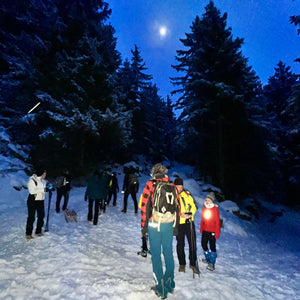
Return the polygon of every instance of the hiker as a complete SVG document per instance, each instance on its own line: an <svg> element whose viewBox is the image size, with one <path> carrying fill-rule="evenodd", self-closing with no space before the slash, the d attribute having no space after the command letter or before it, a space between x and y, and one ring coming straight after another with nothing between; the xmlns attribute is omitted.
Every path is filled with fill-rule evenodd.
<svg viewBox="0 0 300 300"><path fill-rule="evenodd" d="M172 243L173 241L173 234L176 234L177 225L179 221L179 216L180 208L179 199L175 185L171 183L169 178L167 175L168 169L163 165L159 163L153 166L151 173L152 173L152 177L146 184L143 190L143 194L141 208L141 218L142 234L144 235L148 233L150 249L151 249L151 257L155 286L151 287L158 297L166 298L168 293L172 293L175 287L174 276L174 263ZM161 255L163 253L165 265L165 272L163 272L162 260ZM160 212L165 210L165 214Z"/></svg>
<svg viewBox="0 0 300 300"><path fill-rule="evenodd" d="M119 193L119 187L118 183L117 174L116 172L113 172L111 176L111 180L109 186L109 190L107 204L108 206L110 202L113 195L113 206L116 206L117 194L118 191Z"/></svg>
<svg viewBox="0 0 300 300"><path fill-rule="evenodd" d="M137 177L135 174L133 169L129 169L129 171L126 171L126 172L123 183L122 193L124 193L124 207L122 211L124 213L128 212L127 211L127 199L130 194L134 202L135 213L137 214L138 212L138 207L136 194L138 193L139 187L139 182Z"/></svg>
<svg viewBox="0 0 300 300"><path fill-rule="evenodd" d="M202 259L203 262L208 264L207 267L208 270L213 271L215 270L215 264L217 256L216 247L216 239L218 239L220 234L220 218L217 204L214 204L215 198L215 194L211 191L206 197L204 203L204 208L203 206L201 217L200 232L202 236L201 244L204 252L205 259ZM209 248L207 247L209 242Z"/></svg>
<svg viewBox="0 0 300 300"><path fill-rule="evenodd" d="M35 173L29 179L28 184L28 188L29 194L27 199L28 215L26 226L26 234L25 236L28 240L33 238L32 234L34 221L35 221L35 212L37 212L37 223L35 233L36 236L43 236L42 229L44 222L45 211L44 210L44 202L46 191L46 170L42 169L37 169Z"/></svg>
<svg viewBox="0 0 300 300"><path fill-rule="evenodd" d="M62 197L64 197L64 202L62 208L62 209L64 212L67 208L69 198L70 188L71 190L70 183L70 177L68 171L66 170L56 181L56 189L57 193L56 206L56 212L59 213L60 211L60 205Z"/></svg>
<svg viewBox="0 0 300 300"><path fill-rule="evenodd" d="M93 221L93 225L97 225L99 213L99 208L101 204L104 205L103 203L106 201L108 193L109 185L109 177L108 177L106 172L101 172L97 169L96 169L91 177L88 182L85 194L85 196L84 200L89 202L88 205L88 213L87 220L89 221ZM93 205L94 207L94 217L93 214Z"/></svg>
<svg viewBox="0 0 300 300"><path fill-rule="evenodd" d="M197 210L194 200L189 191L183 189L183 179L177 177L174 181L180 198L180 212L181 210L180 220L178 228L177 243L177 254L179 262L179 272L186 272L185 243L185 238L186 236L188 241L189 247L189 257L190 267L195 274L200 274L197 259L196 237L194 221L194 216Z"/></svg>

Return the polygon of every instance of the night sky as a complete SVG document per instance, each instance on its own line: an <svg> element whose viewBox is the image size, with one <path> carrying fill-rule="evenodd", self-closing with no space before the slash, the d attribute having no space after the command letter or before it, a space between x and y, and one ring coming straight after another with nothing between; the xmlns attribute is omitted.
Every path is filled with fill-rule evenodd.
<svg viewBox="0 0 300 300"><path fill-rule="evenodd" d="M131 58L130 50L137 44L148 69L146 73L153 76L153 82L157 84L161 96L166 97L174 88L170 82L169 77L178 75L170 65L175 63L176 50L183 48L179 39L185 37L185 33L191 33L190 27L196 16L202 16L209 1L193 0L107 0L112 10L110 21L116 31L117 43L117 49L122 53L122 59ZM242 48L243 55L249 59L249 64L260 78L263 84L267 83L268 78L274 74L274 69L281 59L287 66L291 66L293 72L300 74L300 64L293 61L300 56L300 38L297 34L297 27L289 23L289 16L294 15L300 15L300 0L217 0L213 2L222 13L228 12L227 27L231 27L234 37L244 38L244 44Z"/></svg>

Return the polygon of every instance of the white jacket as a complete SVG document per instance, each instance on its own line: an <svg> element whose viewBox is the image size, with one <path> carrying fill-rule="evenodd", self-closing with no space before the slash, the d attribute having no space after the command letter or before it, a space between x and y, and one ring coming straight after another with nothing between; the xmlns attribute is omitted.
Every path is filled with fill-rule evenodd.
<svg viewBox="0 0 300 300"><path fill-rule="evenodd" d="M28 182L28 189L29 193L35 195L35 200L44 200L45 198L46 181L40 177L39 177L35 174L33 174L30 178Z"/></svg>

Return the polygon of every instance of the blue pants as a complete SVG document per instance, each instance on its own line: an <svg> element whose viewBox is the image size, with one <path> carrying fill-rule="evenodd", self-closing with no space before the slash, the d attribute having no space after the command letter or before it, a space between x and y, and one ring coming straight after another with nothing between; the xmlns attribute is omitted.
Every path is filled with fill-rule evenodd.
<svg viewBox="0 0 300 300"><path fill-rule="evenodd" d="M158 231L158 227L152 227L152 224L157 225L156 222L149 221L148 229L150 249L151 249L153 271L156 283L156 290L162 295L160 296L166 297L168 293L171 293L175 287L174 276L174 271L173 244L173 223L160 223L160 231ZM165 272L163 272L163 268L162 264L161 253L163 253L165 264Z"/></svg>

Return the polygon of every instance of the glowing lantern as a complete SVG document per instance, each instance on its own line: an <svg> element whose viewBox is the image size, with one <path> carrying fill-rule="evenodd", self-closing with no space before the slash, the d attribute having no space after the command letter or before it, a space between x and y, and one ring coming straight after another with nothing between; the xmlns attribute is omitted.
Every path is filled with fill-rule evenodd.
<svg viewBox="0 0 300 300"><path fill-rule="evenodd" d="M206 211L205 209L204 215L205 220L206 219L210 219L211 217L211 211L207 209Z"/></svg>

